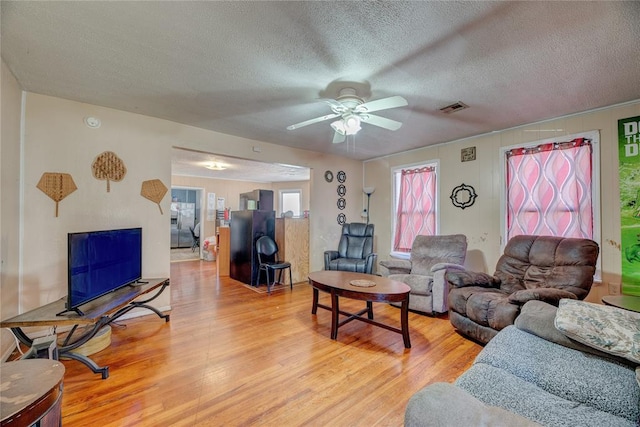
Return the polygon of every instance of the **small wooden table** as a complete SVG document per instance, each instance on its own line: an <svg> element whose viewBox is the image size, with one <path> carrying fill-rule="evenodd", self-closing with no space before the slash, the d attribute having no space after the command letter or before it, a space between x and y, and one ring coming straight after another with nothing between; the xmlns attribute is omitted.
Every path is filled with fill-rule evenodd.
<svg viewBox="0 0 640 427"><path fill-rule="evenodd" d="M318 271L309 274L309 282L313 287L313 299L312 314L316 314L318 307L332 311L331 339L336 340L339 327L353 320L358 320L402 334L405 348L411 348L408 324L408 311L410 287L406 284L383 277L360 273L339 271ZM372 302L382 302L386 303L397 302L401 303L400 315L401 325L400 329L373 320L373 313ZM352 299L366 301L368 307L356 313L345 312L339 309L339 296ZM319 290L329 293L331 297L331 307L318 303ZM367 287L355 286L350 282L360 280L375 282L375 286ZM339 315L347 316L345 320L339 321ZM366 312L367 318L363 316Z"/></svg>
<svg viewBox="0 0 640 427"><path fill-rule="evenodd" d="M607 305L613 306L631 311L640 312L640 297L636 296L626 295L613 296L610 295L602 297L602 302Z"/></svg>
<svg viewBox="0 0 640 427"><path fill-rule="evenodd" d="M0 399L0 426L5 427L25 427L34 425L41 426L61 426L61 401L63 385L64 365L58 361L46 359L27 359L4 363L0 366L0 382L2 386L2 399Z"/></svg>
<svg viewBox="0 0 640 427"><path fill-rule="evenodd" d="M11 328L15 336L24 344L31 347L33 340L26 335L21 328L28 327L45 327L72 326L63 343L58 346L58 354L60 358L67 358L79 361L87 366L95 373L101 373L103 379L108 378L108 366L100 367L88 357L73 351L87 342L97 334L99 330L135 308L148 308L168 323L170 316L162 313L148 303L158 297L170 283L168 278L140 279L140 284L126 286L87 303L82 306L83 315L73 312L65 312L66 297L0 322L0 328ZM144 300L135 300L141 296L152 292L157 291L151 297ZM80 325L88 327L78 335L74 334Z"/></svg>

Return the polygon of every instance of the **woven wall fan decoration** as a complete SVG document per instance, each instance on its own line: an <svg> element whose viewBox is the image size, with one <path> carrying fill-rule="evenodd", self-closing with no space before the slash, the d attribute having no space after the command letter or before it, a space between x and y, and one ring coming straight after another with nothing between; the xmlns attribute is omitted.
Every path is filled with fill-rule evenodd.
<svg viewBox="0 0 640 427"><path fill-rule="evenodd" d="M64 173L44 172L37 185L38 188L55 201L55 217L58 217L58 203L62 200L77 189L77 188L70 174Z"/></svg>
<svg viewBox="0 0 640 427"><path fill-rule="evenodd" d="M122 180L126 174L127 170L122 160L114 153L110 151L106 151L97 156L92 165L93 176L99 180L107 180L107 192L110 192L110 182L113 181L118 182Z"/></svg>
<svg viewBox="0 0 640 427"><path fill-rule="evenodd" d="M141 195L147 199L155 202L158 206L162 215L163 213L160 203L164 197L168 190L166 186L158 179L152 179L154 180L143 181L141 188Z"/></svg>

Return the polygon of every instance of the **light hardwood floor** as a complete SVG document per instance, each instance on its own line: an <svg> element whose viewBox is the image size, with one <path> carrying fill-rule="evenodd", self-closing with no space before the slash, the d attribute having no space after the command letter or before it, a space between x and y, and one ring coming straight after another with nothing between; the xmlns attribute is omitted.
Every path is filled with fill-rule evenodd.
<svg viewBox="0 0 640 427"><path fill-rule="evenodd" d="M124 321L124 327L112 326L112 345L91 357L99 364L110 366L110 377L104 380L76 361L63 361L67 370L64 379L63 426L299 426L402 426L406 403L411 395L426 385L438 381L451 382L470 366L481 346L458 335L445 317L436 318L410 313L409 320L412 349L404 349L401 335L361 322L352 322L339 329L337 342L330 339L330 312L320 309L315 317L311 312L312 289L306 284L268 295L255 293L229 278L217 279L213 262L192 261L171 264L172 313L168 324L154 315ZM383 304L374 304L375 319L399 326L399 309ZM363 302L345 300L340 302L343 309L362 308ZM329 304L327 295L321 293L321 301Z"/></svg>

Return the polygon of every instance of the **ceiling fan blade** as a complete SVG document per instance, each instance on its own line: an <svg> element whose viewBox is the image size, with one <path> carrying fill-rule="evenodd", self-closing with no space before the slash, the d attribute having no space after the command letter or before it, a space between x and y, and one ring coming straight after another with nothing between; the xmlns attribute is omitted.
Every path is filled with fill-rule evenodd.
<svg viewBox="0 0 640 427"><path fill-rule="evenodd" d="M335 144L344 142L346 138L346 136L338 132L334 132L333 143Z"/></svg>
<svg viewBox="0 0 640 427"><path fill-rule="evenodd" d="M309 125L319 122L338 117L341 115L337 114L330 114L320 117L319 117L305 121L295 124L288 126L287 125L287 130L293 130Z"/></svg>
<svg viewBox="0 0 640 427"><path fill-rule="evenodd" d="M399 129L403 124L400 122L383 117L375 115L368 114L364 114L360 116L360 117L363 122L390 130L394 131Z"/></svg>
<svg viewBox="0 0 640 427"><path fill-rule="evenodd" d="M401 96L393 96L391 97L385 98L364 103L358 106L353 110L356 112L370 112L399 107L408 105L407 100Z"/></svg>

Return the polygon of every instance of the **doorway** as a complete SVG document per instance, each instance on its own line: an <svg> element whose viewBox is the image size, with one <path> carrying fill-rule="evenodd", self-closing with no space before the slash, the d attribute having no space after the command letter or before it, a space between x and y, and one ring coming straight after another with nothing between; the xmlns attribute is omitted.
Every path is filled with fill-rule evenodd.
<svg viewBox="0 0 640 427"><path fill-rule="evenodd" d="M170 233L171 261L179 261L201 259L201 253L200 230L202 189L183 187L171 187L171 231Z"/></svg>

